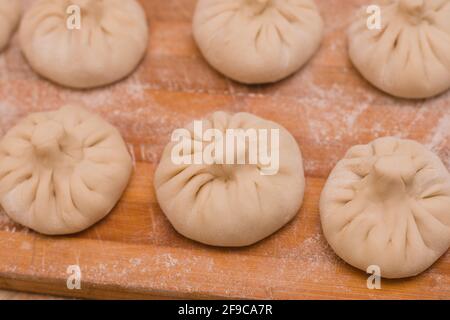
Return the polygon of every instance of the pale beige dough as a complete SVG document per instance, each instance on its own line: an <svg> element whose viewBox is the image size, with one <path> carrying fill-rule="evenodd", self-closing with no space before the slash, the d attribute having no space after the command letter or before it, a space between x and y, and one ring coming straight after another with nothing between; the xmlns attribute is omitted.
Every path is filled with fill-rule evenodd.
<svg viewBox="0 0 450 320"><path fill-rule="evenodd" d="M437 156L420 144L414 141L395 138L380 138L367 145L356 146L350 149L344 158L334 168L323 190L320 201L320 210L323 232L329 243L336 253L349 264L365 271L370 265L380 266L382 278L402 278L416 275L424 271L446 252L450 245L450 176L446 168Z"/></svg>
<svg viewBox="0 0 450 320"><path fill-rule="evenodd" d="M267 237L288 223L298 212L302 203L305 184L302 155L296 141L288 131L279 125L247 113L228 114L223 112L218 112L202 121L204 129L213 128L223 133L228 129L268 129L278 129L280 133L279 153L280 157L279 171L274 175L261 175L264 166L253 164L221 164L217 161L213 164L190 164L176 165L172 160L172 150L177 142L170 142L165 149L155 174L154 183L158 201L164 213L178 232L189 238L209 245L235 247L250 245ZM191 132L192 140L200 141L205 147L212 144L193 134L193 123L186 128ZM277 152L275 145L267 143L268 151ZM194 149L183 155L194 155L199 149ZM248 157L248 147L243 151Z"/></svg>
<svg viewBox="0 0 450 320"><path fill-rule="evenodd" d="M374 2L380 5L382 26L380 30L369 30L367 23L369 16L366 12L366 6L359 12L349 30L349 53L354 65L368 81L380 89L392 95L405 98L425 98L437 95L444 92L450 88L450 0L386 0Z"/></svg>
<svg viewBox="0 0 450 320"><path fill-rule="evenodd" d="M193 27L194 37L201 51L208 62L217 70L230 78L243 83L254 84L275 82L284 78L295 72L305 64L318 49L322 38L323 28L323 22L315 3L311 0L199 0L195 13Z"/></svg>
<svg viewBox="0 0 450 320"><path fill-rule="evenodd" d="M0 143L0 204L12 220L43 234L56 235L75 233L86 229L106 216L116 204L126 187L132 170L132 162L126 146L118 130L96 115L90 113L78 105L69 105L55 111L31 114L21 121L4 136Z"/></svg>
<svg viewBox="0 0 450 320"><path fill-rule="evenodd" d="M91 88L109 84L117 81L127 76L136 68L146 52L148 41L148 28L145 12L139 3L135 0L37 0L26 13L20 27L20 43L24 54L35 71L44 77L62 85L75 88ZM77 5L81 10L81 29L69 29L66 24L70 17L66 9L71 5Z"/></svg>
<svg viewBox="0 0 450 320"><path fill-rule="evenodd" d="M14 30L15 30L19 22L21 14L21 1L17 0L0 0L0 52L6 47Z"/></svg>

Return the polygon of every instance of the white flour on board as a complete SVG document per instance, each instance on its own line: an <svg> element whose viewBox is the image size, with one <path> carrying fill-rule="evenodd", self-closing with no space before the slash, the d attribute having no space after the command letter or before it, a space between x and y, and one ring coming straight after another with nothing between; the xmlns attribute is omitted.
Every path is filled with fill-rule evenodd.
<svg viewBox="0 0 450 320"><path fill-rule="evenodd" d="M326 35L321 49L311 63L293 77L273 86L258 86L250 88L225 80L209 69L194 51L187 57L182 56L186 48L193 47L190 29L182 29L182 44L174 49L169 42L164 42L150 52L146 67L141 66L131 77L115 85L88 91L78 91L60 88L40 79L30 68L21 56L16 35L8 51L0 56L0 136L29 110L36 111L54 109L65 101L81 101L92 111L101 113L130 138L128 145L134 161L143 161L156 163L173 129L180 127L191 121L196 107L175 104L166 97L170 94L188 96L199 105L204 103L213 108L269 114L283 113L287 118L299 120L298 125L306 128L304 137L296 137L322 149L331 151L337 145L345 152L349 142L362 143L361 139L367 139L387 134L403 137L414 137L425 122L430 129L421 138L425 145L440 155L446 165L450 170L450 92L436 98L423 101L408 101L392 98L377 91L356 77L356 72L346 60L345 65L333 66L329 58L346 59L346 39L339 31L350 22L350 16L335 16L323 8L343 5L341 0L331 0L321 5L326 19ZM333 280L337 289L345 291L345 277L334 278L335 271L344 263L331 251L318 228L315 233L288 249L279 248L280 259L276 260L272 274L266 280L264 289L269 296L276 294L279 279L291 278L295 280L318 282ZM179 286L171 288L194 292L200 288L194 283L185 281L196 270L203 268L212 274L220 276L215 260L204 256L188 255L182 258L165 252L151 257L144 254L125 260L110 261L89 267L89 273L100 281L116 273L122 276L123 281L119 284L127 287L127 276L134 272L151 273L153 268L172 271L148 278L142 286L167 288L168 280L178 280ZM343 155L336 152L329 152L326 159L305 153L305 169L307 173L326 172ZM154 30L165 33L153 36L160 39L177 35L180 28L190 28L190 24L171 26L165 22L165 31L160 28ZM231 296L250 296L254 293L244 283L225 290ZM19 229L0 209L0 230L12 233ZM328 84L324 76L318 72L339 74L336 79L352 80L353 86L337 81ZM444 289L439 275L431 273L434 280L431 290ZM185 20L189 13L179 0L177 4ZM44 261L40 271L51 272L53 267ZM232 255L237 263L248 262L245 256ZM381 119L368 123L363 121L374 114ZM429 125L428 118L437 116L439 120L435 125ZM19 87L25 82L31 83L30 88ZM395 119L383 119L384 112ZM171 61L177 63L174 71L171 67ZM201 76L194 75L191 70L197 71ZM231 271L223 276L234 276ZM316 274L316 278L310 279L310 274ZM264 102L264 106L259 106L258 101ZM165 221L161 228L168 228ZM251 271L247 276L252 281ZM213 280L210 287L214 289Z"/></svg>

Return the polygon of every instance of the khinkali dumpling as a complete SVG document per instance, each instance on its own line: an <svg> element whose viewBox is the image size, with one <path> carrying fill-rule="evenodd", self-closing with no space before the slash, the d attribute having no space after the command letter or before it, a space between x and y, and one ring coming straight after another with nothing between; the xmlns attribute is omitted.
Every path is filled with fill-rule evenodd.
<svg viewBox="0 0 450 320"><path fill-rule="evenodd" d="M4 49L8 43L12 33L15 29L19 21L21 13L21 2L18 0L0 0L0 52Z"/></svg>
<svg viewBox="0 0 450 320"><path fill-rule="evenodd" d="M432 265L450 247L450 175L439 158L417 142L395 138L380 138L367 145L356 146L350 149L344 159L339 162L332 172L324 188L320 201L320 209L323 232L329 243L336 253L351 265L366 271L368 267L374 265L380 267L382 277L391 278L399 278L417 275Z"/></svg>
<svg viewBox="0 0 450 320"><path fill-rule="evenodd" d="M381 29L369 29L367 23L369 16L365 10L361 11L349 30L349 51L351 59L356 67L368 81L380 89L395 96L407 98L425 98L439 94L450 88L450 0L385 0L380 3L381 15Z"/></svg>
<svg viewBox="0 0 450 320"><path fill-rule="evenodd" d="M148 43L148 29L145 12L136 0L37 0L25 15L20 28L20 39L22 50L34 70L46 78L65 86L76 88L90 88L110 84L127 76L135 69L145 54ZM70 11L72 5L80 9L81 22L80 29L76 29L76 11Z"/></svg>
<svg viewBox="0 0 450 320"><path fill-rule="evenodd" d="M254 84L275 82L289 76L303 66L319 47L321 41L323 29L323 22L319 12L313 0L199 0L195 13L193 27L195 39L206 60L215 68L226 76L243 83Z"/></svg>
<svg viewBox="0 0 450 320"><path fill-rule="evenodd" d="M187 149L180 152L178 140L172 140L165 149L160 163L156 171L154 183L158 201L162 209L176 230L186 237L209 245L234 247L250 245L272 234L291 220L297 213L302 203L305 183L302 156L296 141L288 131L276 123L262 119L247 113L239 113L232 115L218 111L206 120L195 122L186 128L184 136L189 143ZM183 163L175 161L174 155L187 158L198 156L202 157L202 149L205 155L208 148L217 148L212 161L187 161ZM226 133L236 134L240 131L248 133L248 137L234 138ZM224 136L211 139L207 131L215 130ZM256 155L253 148L255 142L259 144L257 160L250 160L252 154ZM263 155L270 155L273 161L262 161ZM236 141L235 148L223 146L231 146L232 141ZM197 129L200 122L203 134ZM190 141L194 143L189 147ZM230 159L235 161L224 161Z"/></svg>
<svg viewBox="0 0 450 320"><path fill-rule="evenodd" d="M99 117L76 105L69 105L55 111L31 114L10 130L0 142L0 204L12 220L44 234L53 235L76 233L89 227L107 215L119 199L127 185L132 169L132 162L126 146L118 130Z"/></svg>

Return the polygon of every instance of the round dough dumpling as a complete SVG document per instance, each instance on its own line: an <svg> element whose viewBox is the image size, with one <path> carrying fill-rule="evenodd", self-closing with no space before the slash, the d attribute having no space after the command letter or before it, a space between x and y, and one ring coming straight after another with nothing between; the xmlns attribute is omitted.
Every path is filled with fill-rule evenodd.
<svg viewBox="0 0 450 320"><path fill-rule="evenodd" d="M56 111L31 114L21 121L4 136L0 143L0 204L11 219L42 234L53 235L72 234L86 229L106 216L113 208L127 186L132 170L132 162L126 146L118 130L98 116L90 113L78 105L68 105Z"/></svg>
<svg viewBox="0 0 450 320"><path fill-rule="evenodd" d="M145 12L139 3L135 0L37 0L26 13L20 27L20 41L23 52L33 69L42 76L64 86L80 89L97 87L113 83L126 77L138 66L146 51L148 43L148 27Z"/></svg>
<svg viewBox="0 0 450 320"><path fill-rule="evenodd" d="M330 245L341 258L353 266L366 271L369 266L379 266L383 278L402 278L417 275L432 265L450 247L450 176L446 168L437 156L415 141L392 138L380 138L367 145L356 146L350 149L346 155L333 170L323 190L320 201L320 210L323 232Z"/></svg>
<svg viewBox="0 0 450 320"><path fill-rule="evenodd" d="M289 222L298 212L302 204L305 182L302 155L296 141L288 131L279 125L247 113L228 114L223 112L216 112L205 120L195 121L184 129L176 130L172 136L172 140L165 149L155 175L154 183L158 201L164 213L178 232L190 239L209 245L228 247L237 247L251 245L269 236Z"/></svg>
<svg viewBox="0 0 450 320"><path fill-rule="evenodd" d="M228 77L242 83L251 84L272 83L287 77L295 72L305 64L319 48L323 31L323 22L319 12L313 0L199 0L197 6L194 18L193 29L195 39L206 60L216 69Z"/></svg>
<svg viewBox="0 0 450 320"><path fill-rule="evenodd" d="M381 29L369 28L368 21L370 16L365 9L360 11L349 30L349 54L354 65L366 79L379 89L394 96L405 98L425 98L434 96L444 92L450 88L450 0L385 0L380 2Z"/></svg>
<svg viewBox="0 0 450 320"><path fill-rule="evenodd" d="M13 32L16 28L20 18L21 14L21 2L17 0L0 0L0 52L4 49L8 43Z"/></svg>

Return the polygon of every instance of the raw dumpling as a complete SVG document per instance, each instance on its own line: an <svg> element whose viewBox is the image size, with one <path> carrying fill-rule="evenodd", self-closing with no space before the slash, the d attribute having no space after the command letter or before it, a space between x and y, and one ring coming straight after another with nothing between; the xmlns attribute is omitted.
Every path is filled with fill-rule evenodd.
<svg viewBox="0 0 450 320"><path fill-rule="evenodd" d="M310 0L199 0L195 14L193 26L195 39L206 60L215 68L228 77L240 82L250 84L269 83L278 81L292 74L304 65L318 49L321 41L323 29L323 21L314 2Z"/></svg>
<svg viewBox="0 0 450 320"><path fill-rule="evenodd" d="M350 149L344 159L339 162L332 172L323 190L320 202L320 210L323 231L330 245L339 256L350 264L365 271L373 264L380 267L382 277L391 278L401 278L417 275L432 265L450 247L450 175L439 158L417 142L392 138L381 138L367 145L356 146Z"/></svg>
<svg viewBox="0 0 450 320"><path fill-rule="evenodd" d="M187 141L192 142L196 141L200 146L194 146L183 152L178 152L177 147L179 143L173 141L166 147L159 165L156 171L154 183L158 201L162 209L176 230L186 237L209 245L233 247L250 245L272 234L291 220L297 213L302 203L305 183L302 156L296 141L288 131L276 123L264 120L248 113L239 113L232 115L222 112L217 112L207 119L200 122L204 130L214 129L223 134L225 138L211 139L195 130L194 123L187 127ZM202 146L204 151L210 147L224 151L214 152L215 160L210 162L204 161L180 164L174 161L173 153L188 157L202 154ZM279 155L279 165L269 165L269 161L249 161L250 154L256 155L249 141L259 142L258 153L273 155L273 164L277 162L275 155ZM235 139L225 135L229 129L245 132L259 132L253 138ZM221 149L217 144L225 146L232 141L236 141L235 149L225 147ZM228 154L233 161L224 161L224 154ZM248 161L238 162L238 157L243 157ZM271 135L278 131L279 139ZM243 143L239 148L237 140Z"/></svg>
<svg viewBox="0 0 450 320"><path fill-rule="evenodd" d="M381 2L381 29L370 30L367 25L369 16L364 9L362 10L349 30L349 51L351 59L356 67L368 81L380 89L395 96L407 98L426 98L442 93L450 88L450 0L386 0Z"/></svg>
<svg viewBox="0 0 450 320"><path fill-rule="evenodd" d="M21 2L17 0L0 0L0 52L4 49L8 43L12 33L15 29L19 21L21 13Z"/></svg>
<svg viewBox="0 0 450 320"><path fill-rule="evenodd" d="M20 39L22 50L34 70L46 78L65 86L76 88L90 88L110 84L127 76L135 69L145 54L148 42L148 29L145 12L136 0L37 0L26 14L20 28ZM76 5L80 10L81 22L80 29L73 28L71 17L76 17L76 11L66 12L71 5Z"/></svg>
<svg viewBox="0 0 450 320"><path fill-rule="evenodd" d="M57 235L75 233L86 229L107 215L119 199L127 185L132 169L132 161L124 142L118 130L99 117L76 105L68 105L57 111L37 113L28 116L6 134L0 143L0 204L11 219L40 233L51 235Z"/></svg>

